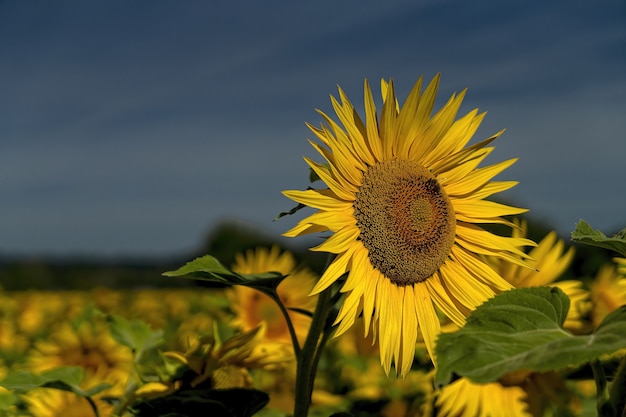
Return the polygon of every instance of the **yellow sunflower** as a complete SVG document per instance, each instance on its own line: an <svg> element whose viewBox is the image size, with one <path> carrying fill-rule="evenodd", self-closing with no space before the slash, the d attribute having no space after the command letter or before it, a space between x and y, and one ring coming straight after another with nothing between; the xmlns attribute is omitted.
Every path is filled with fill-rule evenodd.
<svg viewBox="0 0 626 417"><path fill-rule="evenodd" d="M621 276L626 277L626 258L613 258L613 261L617 264L617 268L618 272Z"/></svg>
<svg viewBox="0 0 626 417"><path fill-rule="evenodd" d="M238 273L247 273L278 272L284 275L289 275L277 286L277 294L286 309L295 308L311 311L315 308L316 298L308 296L317 278L313 272L305 268L298 268L295 258L290 252L282 252L278 246L274 246L269 249L260 247L242 254L237 254L232 269ZM235 286L230 293L233 303L233 309L236 314L234 325L241 327L245 331L251 330L263 322L266 326L265 339L292 344L287 323L276 302L266 295L252 288L243 286ZM303 343L309 328L311 320L309 316L290 310L289 316L299 341Z"/></svg>
<svg viewBox="0 0 626 417"><path fill-rule="evenodd" d="M130 349L117 343L111 336L106 326L99 322L84 321L75 325L69 322L64 322L50 334L47 339L38 341L32 351L28 353L27 363L30 370L37 373L60 366L79 366L83 368L85 373L85 380L99 383L106 382L114 386L107 392L112 395L121 394L132 366L132 354Z"/></svg>
<svg viewBox="0 0 626 417"><path fill-rule="evenodd" d="M93 409L87 400L71 392L55 389L40 388L30 391L26 398L29 411L33 417L95 417L96 415Z"/></svg>
<svg viewBox="0 0 626 417"><path fill-rule="evenodd" d="M23 396L27 406L29 414L35 417L96 417L96 414L88 400L71 392L57 389L45 388L37 388L30 391ZM100 398L102 396L106 396L111 393L107 390L102 393L97 395L92 399L98 411L98 415L103 416L108 416L112 415L113 409L112 405ZM101 381L88 376L83 382L84 387L91 387L100 383Z"/></svg>
<svg viewBox="0 0 626 417"><path fill-rule="evenodd" d="M420 329L432 358L435 339L440 330L436 307L460 326L474 308L500 291L512 287L478 256L489 255L524 265L525 254L519 247L533 244L528 239L498 236L483 229L480 225L486 223L512 224L501 217L527 211L484 199L490 195L512 188L517 182L510 181L494 182L492 178L514 163L514 159L481 168L477 167L494 149L488 145L501 133L466 147L485 115L475 110L455 120L466 91L454 96L435 114L431 116L440 79L437 75L422 93L421 76L401 108L397 101L392 81L381 81L383 108L378 118L369 83L365 82L365 123L358 115L343 91L339 89L340 102L331 96L332 105L343 127L320 111L327 125L309 127L322 143L310 142L327 162L321 165L305 157L306 161L328 188L284 191L284 195L297 202L318 210L284 234L290 237L318 232L332 231L332 236L311 250L328 252L337 255L314 287L313 293L320 293L348 273L342 289L346 296L337 319L337 335L344 333L361 313L364 317L366 334L372 328L379 339L382 366L388 374L392 364L405 376L413 361L415 344Z"/></svg>
<svg viewBox="0 0 626 417"><path fill-rule="evenodd" d="M591 289L592 309L592 319L594 326L598 326L607 315L622 305L626 304L626 268L623 267L626 265L626 258L614 258L615 264L611 264L603 265L590 285Z"/></svg>
<svg viewBox="0 0 626 417"><path fill-rule="evenodd" d="M568 268L574 257L574 247L569 247L566 251L564 241L559 239L555 231L550 231L529 253L530 258L529 263L533 268L523 268L516 264L506 263L499 260L494 260L495 268L499 274L516 288L548 285L560 288L570 299L570 307L563 327L572 331L583 331L587 324L585 318L588 314L590 309L589 291L583 288L583 282L579 280L567 280L557 281ZM526 221L519 221L513 221L518 227L513 230L513 237L525 238L528 226Z"/></svg>
<svg viewBox="0 0 626 417"><path fill-rule="evenodd" d="M440 393L436 401L439 416L447 416L498 417L502 416L519 417L532 417L527 409L526 396L525 390L518 386L504 386L498 382L480 385L472 383L469 379L462 378L445 387Z"/></svg>

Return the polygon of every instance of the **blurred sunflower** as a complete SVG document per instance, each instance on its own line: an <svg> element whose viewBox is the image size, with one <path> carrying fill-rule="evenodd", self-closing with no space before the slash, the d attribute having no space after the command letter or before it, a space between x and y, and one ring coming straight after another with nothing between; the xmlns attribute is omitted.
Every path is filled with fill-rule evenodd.
<svg viewBox="0 0 626 417"><path fill-rule="evenodd" d="M292 254L288 252L281 252L280 247L274 246L269 249L260 247L242 254L237 254L232 270L238 273L278 272L284 275L289 275L277 286L277 293L280 300L287 309L296 308L303 310L312 311L315 307L317 297L308 296L317 278L314 273L305 268L298 268L295 260ZM263 322L266 326L265 338L269 340L287 343L292 343L286 320L276 303L268 296L252 288L241 286L235 286L230 293L236 318L233 324L240 327L245 331L251 330ZM289 310L289 316L300 343L302 343L307 334L311 319L305 314Z"/></svg>
<svg viewBox="0 0 626 417"><path fill-rule="evenodd" d="M527 412L526 393L520 386L504 386L498 382L480 385L473 383L466 378L462 378L447 386L442 390L437 399L438 415L461 417L471 416L482 417L498 417L502 416L519 417L528 417L532 416Z"/></svg>
<svg viewBox="0 0 626 417"><path fill-rule="evenodd" d="M30 414L34 417L95 417L96 415L93 409L87 400L71 392L55 389L39 388L30 391L26 396L26 400Z"/></svg>
<svg viewBox="0 0 626 417"><path fill-rule="evenodd" d="M621 276L626 277L626 258L613 258L613 261L617 264L617 268L618 272Z"/></svg>
<svg viewBox="0 0 626 417"><path fill-rule="evenodd" d="M109 383L113 386L111 395L120 393L128 377L132 364L132 353L128 348L119 344L112 338L106 325L98 321L85 320L77 322L63 322L51 333L47 339L37 341L34 348L29 354L27 360L29 369L35 373L61 366L81 366L84 370L86 380Z"/></svg>
<svg viewBox="0 0 626 417"><path fill-rule="evenodd" d="M364 316L366 333L372 328L379 339L382 366L388 374L392 364L405 376L411 367L419 328L432 358L435 339L440 330L436 307L460 326L474 308L498 292L512 287L478 256L489 255L523 265L526 256L519 247L533 244L527 239L498 236L483 229L479 224L488 223L512 224L500 217L522 213L526 210L484 200L491 195L511 188L517 183L512 181L496 182L490 179L514 163L514 159L481 168L477 167L493 150L489 145L500 133L471 146L466 147L484 117L475 110L455 121L466 91L454 96L431 118L439 82L438 74L422 93L422 77L416 82L402 108L397 101L392 81L381 81L382 111L378 119L369 83L365 82L365 123L361 119L343 91L339 88L340 102L331 96L332 105L343 127L320 111L328 126L309 127L323 144L310 142L328 163L319 164L307 158L306 162L328 188L284 191L285 197L319 210L301 221L284 235L291 237L312 233L330 231L333 235L311 250L328 252L337 255L314 287L313 293L320 293L348 273L342 291L347 293L336 321L338 336L350 328L360 314Z"/></svg>
<svg viewBox="0 0 626 417"><path fill-rule="evenodd" d="M583 288L583 282L579 280L567 280L557 281L564 273L570 265L573 259L575 250L572 246L566 250L564 241L559 239L555 231L551 231L528 253L531 259L527 262L534 268L521 268L518 264L504 263L494 258L495 269L504 278L516 288L525 287L543 286L547 285L560 288L570 299L570 307L563 327L571 331L581 332L589 326L586 320L590 309L590 292ZM515 218L514 222L518 227L513 230L513 237L526 238L528 226L526 221L519 221Z"/></svg>
<svg viewBox="0 0 626 417"><path fill-rule="evenodd" d="M595 278L590 284L592 304L592 318L593 324L596 328L607 315L622 305L626 304L626 258L613 258L615 264L602 265Z"/></svg>
<svg viewBox="0 0 626 417"><path fill-rule="evenodd" d="M97 416L93 408L88 401L88 400L73 393L65 390L46 388L36 388L27 392L24 396L24 398L29 414L35 417L86 417ZM107 390L92 398L94 406L97 408L99 416L107 416L111 415L114 409L113 405L101 399L100 396L107 396L111 392ZM92 387L102 382L96 377L86 375L81 385L85 387Z"/></svg>

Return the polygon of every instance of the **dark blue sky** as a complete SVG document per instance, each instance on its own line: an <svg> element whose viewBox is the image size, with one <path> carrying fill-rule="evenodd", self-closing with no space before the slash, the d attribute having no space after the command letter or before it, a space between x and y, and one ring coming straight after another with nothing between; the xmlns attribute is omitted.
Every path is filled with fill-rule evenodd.
<svg viewBox="0 0 626 417"><path fill-rule="evenodd" d="M195 247L213 224L221 219L240 219L277 235L291 227L301 216L271 222L277 213L293 206L279 191L306 188L308 171L301 156L317 156L305 139L312 137L303 122L320 123L315 107L331 113L329 97L339 83L356 105L361 108L364 76L376 87L381 77L393 77L402 101L419 75L442 74L439 105L453 92L469 87L462 112L477 108L489 112L475 140L507 127L489 163L517 156L520 160L497 179L521 181L518 186L504 195L567 236L580 217L608 233L626 225L626 6L624 1L407 1L257 2L153 1L33 2L0 0L0 254L172 255Z"/></svg>

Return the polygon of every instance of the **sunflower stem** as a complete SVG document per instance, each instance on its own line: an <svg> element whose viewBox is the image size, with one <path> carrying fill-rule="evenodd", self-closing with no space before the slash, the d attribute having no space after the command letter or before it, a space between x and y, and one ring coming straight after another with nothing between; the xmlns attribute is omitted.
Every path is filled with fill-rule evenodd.
<svg viewBox="0 0 626 417"><path fill-rule="evenodd" d="M266 293L275 301L283 315L286 321L288 329L294 350L294 354L298 362L301 354L301 348L296 335L295 329L292 322L287 309L282 302L275 291L271 293Z"/></svg>
<svg viewBox="0 0 626 417"><path fill-rule="evenodd" d="M88 396L83 397L86 399L93 410L94 412L95 417L99 417L100 416L98 408L96 404L92 398Z"/></svg>
<svg viewBox="0 0 626 417"><path fill-rule="evenodd" d="M617 416L626 416L626 397L624 394L626 391L626 356L624 356L621 361L610 387L609 392L609 400Z"/></svg>
<svg viewBox="0 0 626 417"><path fill-rule="evenodd" d="M600 361L598 360L593 360L590 364L594 376L596 387L596 396L598 416L601 417L605 417L614 416L611 404L609 402L609 393L606 375Z"/></svg>
<svg viewBox="0 0 626 417"><path fill-rule="evenodd" d="M294 411L294 417L306 417L309 410L319 356L328 337L321 337L325 327L328 315L332 306L331 299L332 293L332 286L319 294L317 303L307 337L302 348L300 356L297 362L296 385Z"/></svg>

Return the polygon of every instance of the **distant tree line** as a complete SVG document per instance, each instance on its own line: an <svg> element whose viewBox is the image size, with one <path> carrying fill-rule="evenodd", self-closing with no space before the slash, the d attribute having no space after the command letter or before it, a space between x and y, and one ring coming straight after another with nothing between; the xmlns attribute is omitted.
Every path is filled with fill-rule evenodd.
<svg viewBox="0 0 626 417"><path fill-rule="evenodd" d="M164 259L159 258L102 260L95 258L9 258L0 256L0 289L9 291L35 289L65 290L69 289L86 290L98 287L119 288L160 287L181 287L198 285L196 281L163 277L162 273L166 271L176 269L195 257L209 254L217 258L227 267L232 266L236 254L260 246L268 246L279 244L278 239L253 227L233 222L225 222L216 225L206 236L204 241L197 250L183 256ZM577 246L575 258L565 279L573 276L581 278L593 276L601 264L610 261L612 255L603 249L586 246ZM302 246L278 245L294 253L295 257L304 265L319 273L325 268L328 254L313 252ZM528 237L534 240L540 240L550 229L539 221L527 218L529 224ZM569 236L562 236L565 240L569 245ZM501 233L508 233L505 229Z"/></svg>

